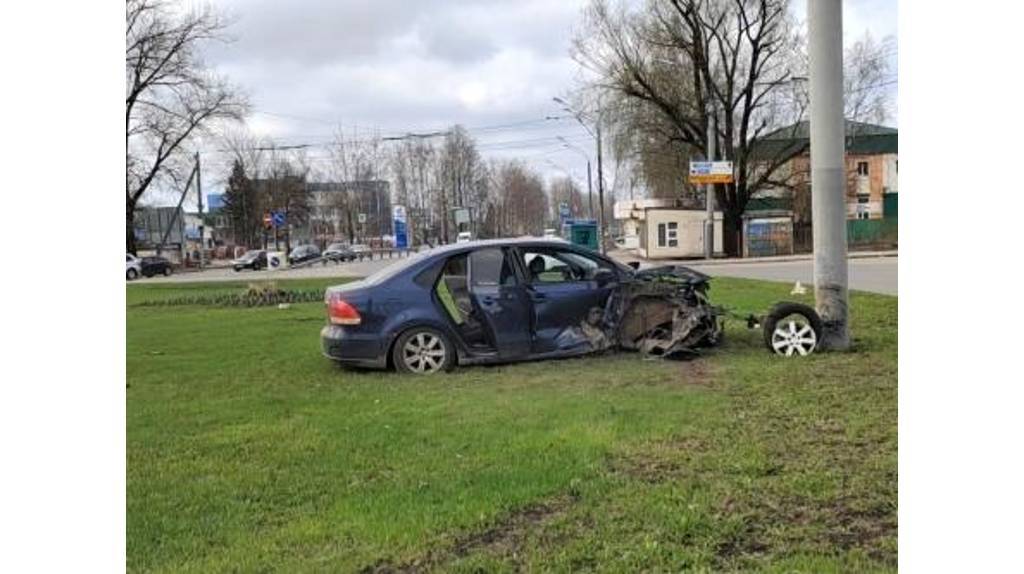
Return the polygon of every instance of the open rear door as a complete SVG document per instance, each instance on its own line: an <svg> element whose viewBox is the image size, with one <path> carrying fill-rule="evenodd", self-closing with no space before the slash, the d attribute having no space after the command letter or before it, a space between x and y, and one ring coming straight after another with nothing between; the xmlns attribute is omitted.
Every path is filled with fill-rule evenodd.
<svg viewBox="0 0 1024 574"><path fill-rule="evenodd" d="M496 247L478 249L471 253L469 259L469 290L475 306L480 312L485 323L489 338L498 356L504 359L522 358L530 353L532 338L530 301L524 285L517 279L508 251Z"/></svg>

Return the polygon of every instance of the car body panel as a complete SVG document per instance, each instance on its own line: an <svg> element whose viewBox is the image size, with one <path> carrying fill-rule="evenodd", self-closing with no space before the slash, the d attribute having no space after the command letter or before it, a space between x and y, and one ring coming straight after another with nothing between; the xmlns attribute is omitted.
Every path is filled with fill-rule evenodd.
<svg viewBox="0 0 1024 574"><path fill-rule="evenodd" d="M708 330L715 317L705 307L694 313L678 311L692 303L681 300L677 291L695 285L706 285L706 276L678 274L669 271L641 276L631 269L586 248L550 240L533 238L512 240L487 240L442 246L413 256L364 280L329 288L325 298L338 297L355 307L362 319L358 326L327 325L321 331L323 353L329 358L348 364L377 367L387 366L392 346L402 332L421 325L438 330L453 344L459 364L491 363L573 356L603 350L620 343L617 335L621 326L649 328L630 307L633 300L647 299L642 312L659 311L666 327L681 325L687 330L675 332L665 349L684 339L690 343L699 339L696 326ZM486 336L468 341L465 326L444 306L436 290L449 260L467 255L467 277L463 279L473 308L467 310ZM576 276L574 280L547 283L534 281L524 255L550 252L563 257L580 256L599 266L588 277ZM500 285L475 281L472 253L494 247L502 248L515 279L503 269ZM636 334L630 330L626 348L639 348ZM690 322L683 325L677 320L684 315Z"/></svg>

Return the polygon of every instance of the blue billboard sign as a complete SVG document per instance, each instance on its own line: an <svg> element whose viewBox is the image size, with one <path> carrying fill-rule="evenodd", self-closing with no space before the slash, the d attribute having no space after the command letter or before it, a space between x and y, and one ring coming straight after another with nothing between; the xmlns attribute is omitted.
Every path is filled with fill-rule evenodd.
<svg viewBox="0 0 1024 574"><path fill-rule="evenodd" d="M405 206L400 205L393 206L393 226L395 242L395 247L399 249L405 249L409 247L407 225L407 211Z"/></svg>

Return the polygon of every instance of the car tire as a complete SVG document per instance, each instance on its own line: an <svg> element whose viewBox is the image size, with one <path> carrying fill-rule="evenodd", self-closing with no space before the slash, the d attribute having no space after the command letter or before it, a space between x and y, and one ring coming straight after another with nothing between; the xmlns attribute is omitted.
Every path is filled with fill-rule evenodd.
<svg viewBox="0 0 1024 574"><path fill-rule="evenodd" d="M170 276L172 273L172 269L168 266L163 269L163 275L166 276Z"/></svg>
<svg viewBox="0 0 1024 574"><path fill-rule="evenodd" d="M138 272L134 269L128 269L127 272L127 280L131 281L132 280L136 279L138 276Z"/></svg>
<svg viewBox="0 0 1024 574"><path fill-rule="evenodd" d="M813 308L799 303L784 302L775 305L764 319L763 324L763 332L765 344L769 351L775 354L785 356L803 356L811 354L817 350L821 341L823 332L823 324L821 318Z"/></svg>
<svg viewBox="0 0 1024 574"><path fill-rule="evenodd" d="M392 350L392 360L397 371L401 373L408 373L421 375L438 373L449 370L454 366L454 358L455 350L451 342L444 334L437 330L429 327L414 327L402 333L398 338Z"/></svg>

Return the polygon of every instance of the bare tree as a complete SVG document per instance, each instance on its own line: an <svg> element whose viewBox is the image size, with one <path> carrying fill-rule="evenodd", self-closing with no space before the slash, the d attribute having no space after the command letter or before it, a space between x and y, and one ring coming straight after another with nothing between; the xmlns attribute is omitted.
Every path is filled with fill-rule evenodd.
<svg viewBox="0 0 1024 574"><path fill-rule="evenodd" d="M890 108L892 101L890 88L896 81L892 71L891 58L896 54L895 37L888 36L878 43L868 31L864 36L848 48L844 56L844 103L846 119L860 122L882 123L888 120L892 112Z"/></svg>
<svg viewBox="0 0 1024 574"><path fill-rule="evenodd" d="M563 202L568 206L571 214L575 214L577 217L584 212L584 203L582 191L571 177L566 176L556 178L552 180L549 188L550 210L548 221L558 221L560 216L560 206Z"/></svg>
<svg viewBox="0 0 1024 574"><path fill-rule="evenodd" d="M263 175L266 169L267 157L271 144L261 140L243 129L225 130L220 139L233 159L230 171L226 179L225 203L224 208L231 223L234 239L237 244L253 247L261 243L263 214L268 210L267 198L260 193L256 183Z"/></svg>
<svg viewBox="0 0 1024 574"><path fill-rule="evenodd" d="M742 215L752 194L770 183L777 168L799 152L770 159L767 166L754 172L751 151L761 136L779 124L772 94L792 79L792 67L800 48L800 39L788 14L788 0L690 0L648 1L640 12L612 8L603 0L595 0L586 12L585 26L575 40L574 58L598 76L593 88L619 94L638 101L661 114L672 128L663 141L684 146L690 152L707 157L706 136L709 124L713 125L718 157L729 157L736 166L736 182L717 186L716 197L725 215L725 249L730 254L740 254Z"/></svg>
<svg viewBox="0 0 1024 574"><path fill-rule="evenodd" d="M126 27L126 213L127 251L135 252L134 211L140 199L161 178L173 178L185 153L184 146L212 122L221 119L239 119L246 109L245 100L221 77L208 70L200 58L200 46L207 41L221 39L228 23L208 8L187 11L170 1L156 0L127 0Z"/></svg>
<svg viewBox="0 0 1024 574"><path fill-rule="evenodd" d="M484 207L487 189L486 178L482 172L484 165L476 148L476 143L463 127L456 125L447 131L439 153L439 175L441 180L437 195L439 212L442 216L441 235L443 241L447 242L449 238L449 222L451 210L457 207L469 208L475 217L479 218Z"/></svg>

